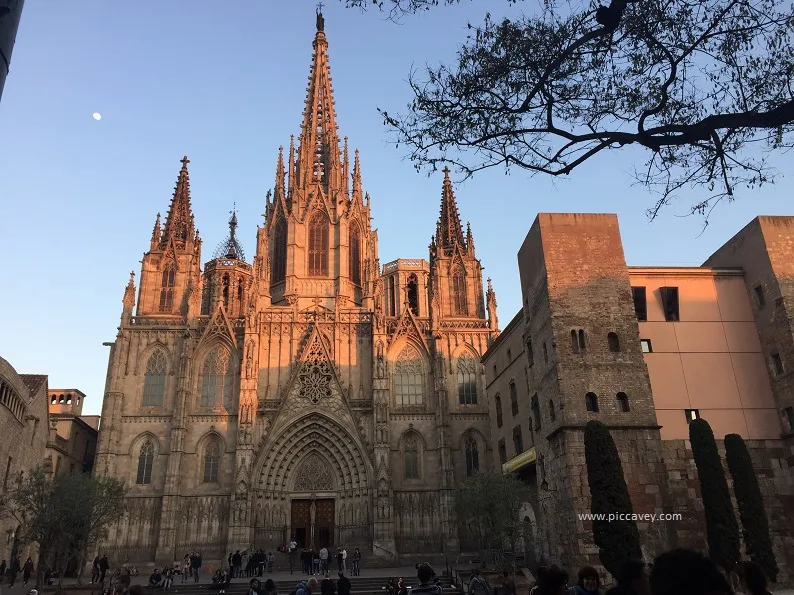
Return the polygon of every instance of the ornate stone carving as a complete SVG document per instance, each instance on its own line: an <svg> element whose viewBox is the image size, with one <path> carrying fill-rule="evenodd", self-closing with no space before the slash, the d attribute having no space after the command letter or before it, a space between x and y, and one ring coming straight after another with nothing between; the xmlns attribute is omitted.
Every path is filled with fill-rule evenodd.
<svg viewBox="0 0 794 595"><path fill-rule="evenodd" d="M294 490L301 492L325 492L334 490L334 481L328 463L319 456L315 454L311 454L304 460L296 474L294 485Z"/></svg>
<svg viewBox="0 0 794 595"><path fill-rule="evenodd" d="M302 365L302 369L299 377L301 384L301 396L309 399L313 404L317 404L323 399L331 396L332 369L321 343L319 334L315 334L308 348L308 352Z"/></svg>

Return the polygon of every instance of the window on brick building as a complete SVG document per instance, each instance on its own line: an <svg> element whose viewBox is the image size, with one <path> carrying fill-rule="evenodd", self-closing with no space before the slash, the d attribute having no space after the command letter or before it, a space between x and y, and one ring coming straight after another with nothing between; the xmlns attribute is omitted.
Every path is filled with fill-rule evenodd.
<svg viewBox="0 0 794 595"><path fill-rule="evenodd" d="M508 348L507 351L507 358L508 364L512 363L512 353L510 348Z"/></svg>
<svg viewBox="0 0 794 595"><path fill-rule="evenodd" d="M531 400L531 406L532 416L534 419L534 430L536 431L541 429L541 419L538 399L538 395L534 395Z"/></svg>
<svg viewBox="0 0 794 595"><path fill-rule="evenodd" d="M217 346L210 353L204 361L201 377L201 385L200 406L207 408L220 407L231 408L232 390L232 373L229 355L225 348Z"/></svg>
<svg viewBox="0 0 794 595"><path fill-rule="evenodd" d="M361 286L361 236L360 229L357 224L353 223L350 228L349 233L349 264L351 281L357 286ZM409 301L410 299L410 279L409 281Z"/></svg>
<svg viewBox="0 0 794 595"><path fill-rule="evenodd" d="M766 303L765 298L764 290L762 285L757 285L754 289L756 300L759 309L763 309Z"/></svg>
<svg viewBox="0 0 794 595"><path fill-rule="evenodd" d="M497 427L501 428L503 424L502 406L501 399L500 395L498 393L495 397L496 419Z"/></svg>
<svg viewBox="0 0 794 595"><path fill-rule="evenodd" d="M779 352L775 351L771 355L772 362L774 370L775 375L782 375L784 372L784 368L781 356L780 356Z"/></svg>
<svg viewBox="0 0 794 595"><path fill-rule="evenodd" d="M700 418L699 410L695 409L686 409L685 412L685 416L687 420L687 423L691 423L690 422Z"/></svg>
<svg viewBox="0 0 794 595"><path fill-rule="evenodd" d="M679 296L678 287L660 287L660 293L666 321L679 321Z"/></svg>
<svg viewBox="0 0 794 595"><path fill-rule="evenodd" d="M457 365L457 379L459 399L459 403L463 405L477 405L477 381L476 377L477 361L472 357L467 355L458 358Z"/></svg>
<svg viewBox="0 0 794 595"><path fill-rule="evenodd" d="M423 404L424 382L424 369L422 357L412 346L406 345L400 353L394 365L394 387L396 404L400 406L415 406Z"/></svg>
<svg viewBox="0 0 794 595"><path fill-rule="evenodd" d="M611 332L607 334L608 345L610 352L620 352L620 341L618 336L615 332Z"/></svg>
<svg viewBox="0 0 794 595"><path fill-rule="evenodd" d="M274 227L273 254L271 265L271 283L276 284L284 281L286 272L287 240L287 226L286 221L283 217L278 216Z"/></svg>
<svg viewBox="0 0 794 595"><path fill-rule="evenodd" d="M513 430L513 443L515 451L516 456L524 452L522 433L520 426L515 426Z"/></svg>
<svg viewBox="0 0 794 595"><path fill-rule="evenodd" d="M647 321L647 306L646 287L632 287L632 294L635 312L636 316L639 321Z"/></svg>
<svg viewBox="0 0 794 595"><path fill-rule="evenodd" d="M532 341L531 339L527 340L526 350L529 368L534 365L534 353Z"/></svg>
<svg viewBox="0 0 794 595"><path fill-rule="evenodd" d="M599 412L598 398L596 394L592 392L587 392L585 398L586 410L590 412Z"/></svg>
<svg viewBox="0 0 794 595"><path fill-rule="evenodd" d="M161 281L161 286L159 308L159 312L169 312L173 311L176 266L172 263L169 263L163 271Z"/></svg>
<svg viewBox="0 0 794 595"><path fill-rule="evenodd" d="M556 419L556 409L554 403L552 399L549 399L549 411L550 419L553 423Z"/></svg>
<svg viewBox="0 0 794 595"><path fill-rule="evenodd" d="M794 407L787 407L783 410L784 418L788 425L788 432L794 432Z"/></svg>
<svg viewBox="0 0 794 595"><path fill-rule="evenodd" d="M144 387L142 403L143 407L152 406L163 406L165 382L167 367L166 357L161 349L156 349L149 358L146 367L144 377Z"/></svg>
<svg viewBox="0 0 794 595"><path fill-rule="evenodd" d="M140 447L136 480L136 484L146 485L151 483L151 479L154 456L154 445L149 439Z"/></svg>
<svg viewBox="0 0 794 595"><path fill-rule="evenodd" d="M548 363L548 352L546 343L544 342L542 345L542 349L544 361L544 363Z"/></svg>
<svg viewBox="0 0 794 595"><path fill-rule="evenodd" d="M641 349L643 353L651 353L653 352L651 340L649 339L641 339Z"/></svg>
<svg viewBox="0 0 794 595"><path fill-rule="evenodd" d="M465 441L465 448L466 470L467 476L471 476L479 471L479 453L477 440L473 435L469 435Z"/></svg>
<svg viewBox="0 0 794 595"><path fill-rule="evenodd" d="M506 449L505 440L501 439L498 444L498 448L500 463L503 464L507 461Z"/></svg>
<svg viewBox="0 0 794 595"><path fill-rule="evenodd" d="M408 303L410 309L415 316L420 316L419 305L419 300L418 279L416 275L412 273L409 277L407 285Z"/></svg>
<svg viewBox="0 0 794 595"><path fill-rule="evenodd" d="M512 415L514 416L518 415L519 410L518 399L517 391L516 386L514 381L511 381L509 385L511 403L511 407Z"/></svg>
<svg viewBox="0 0 794 595"><path fill-rule="evenodd" d="M327 215L321 211L317 211L312 216L309 223L308 236L308 276L328 276L328 262L329 228L329 220Z"/></svg>
<svg viewBox="0 0 794 595"><path fill-rule="evenodd" d="M571 330L571 344L572 350L575 354L579 352L579 344L576 330Z"/></svg>
<svg viewBox="0 0 794 595"><path fill-rule="evenodd" d="M628 397L625 392L618 392L616 396L617 403L618 405L619 411L624 412L630 412L630 407Z"/></svg>
<svg viewBox="0 0 794 595"><path fill-rule="evenodd" d="M203 483L218 483L219 479L219 466L221 450L218 439L213 437L206 445L204 453L203 476Z"/></svg>
<svg viewBox="0 0 794 595"><path fill-rule="evenodd" d="M585 334L584 330L580 329L578 332L578 346L580 351L584 352L586 349Z"/></svg>

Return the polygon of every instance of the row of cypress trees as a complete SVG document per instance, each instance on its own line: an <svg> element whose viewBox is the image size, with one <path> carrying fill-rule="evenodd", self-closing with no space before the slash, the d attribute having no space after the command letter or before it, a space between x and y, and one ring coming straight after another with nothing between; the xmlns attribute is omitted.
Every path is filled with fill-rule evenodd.
<svg viewBox="0 0 794 595"><path fill-rule="evenodd" d="M707 539L710 557L726 569L732 569L740 559L739 529L734 513L727 481L712 430L706 420L698 419L690 423L690 440L699 478L707 528ZM733 481L747 555L760 565L770 580L775 581L778 570L774 554L761 492L746 444L738 434L730 434L725 437L726 458ZM595 515L619 512L633 514L633 509L617 449L609 430L603 423L594 420L587 423L584 435L585 457L591 496L591 512ZM592 524L594 541L599 548L599 557L606 570L616 577L624 560L642 558L638 528L634 521L618 521L594 520Z"/></svg>

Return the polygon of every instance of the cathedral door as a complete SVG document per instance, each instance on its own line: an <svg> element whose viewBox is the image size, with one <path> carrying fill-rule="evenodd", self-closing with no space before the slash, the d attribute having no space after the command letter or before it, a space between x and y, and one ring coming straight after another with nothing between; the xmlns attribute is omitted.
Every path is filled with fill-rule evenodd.
<svg viewBox="0 0 794 595"><path fill-rule="evenodd" d="M310 508L311 500L292 500L291 511L291 535L295 535L297 544L299 548L307 548L311 545L309 544L310 534Z"/></svg>
<svg viewBox="0 0 794 595"><path fill-rule="evenodd" d="M324 547L330 548L333 544L334 528L334 519L335 503L333 499L322 499L316 501L316 508L317 512L316 519L316 545L321 548Z"/></svg>

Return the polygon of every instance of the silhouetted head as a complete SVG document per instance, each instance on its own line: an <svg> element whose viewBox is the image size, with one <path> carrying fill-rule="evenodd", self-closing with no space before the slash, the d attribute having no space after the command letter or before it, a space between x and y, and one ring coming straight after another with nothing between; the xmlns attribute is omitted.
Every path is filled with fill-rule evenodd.
<svg viewBox="0 0 794 595"><path fill-rule="evenodd" d="M417 577L421 584L428 583L431 579L433 575L432 568L427 564L420 564L417 570Z"/></svg>
<svg viewBox="0 0 794 595"><path fill-rule="evenodd" d="M652 595L734 595L734 591L717 565L701 553L693 550L683 549L676 549L660 555L656 558L650 578L650 591Z"/></svg>
<svg viewBox="0 0 794 595"><path fill-rule="evenodd" d="M763 571L759 565L751 561L744 561L739 566L739 573L748 590L750 595L762 595L768 592L768 581Z"/></svg>

